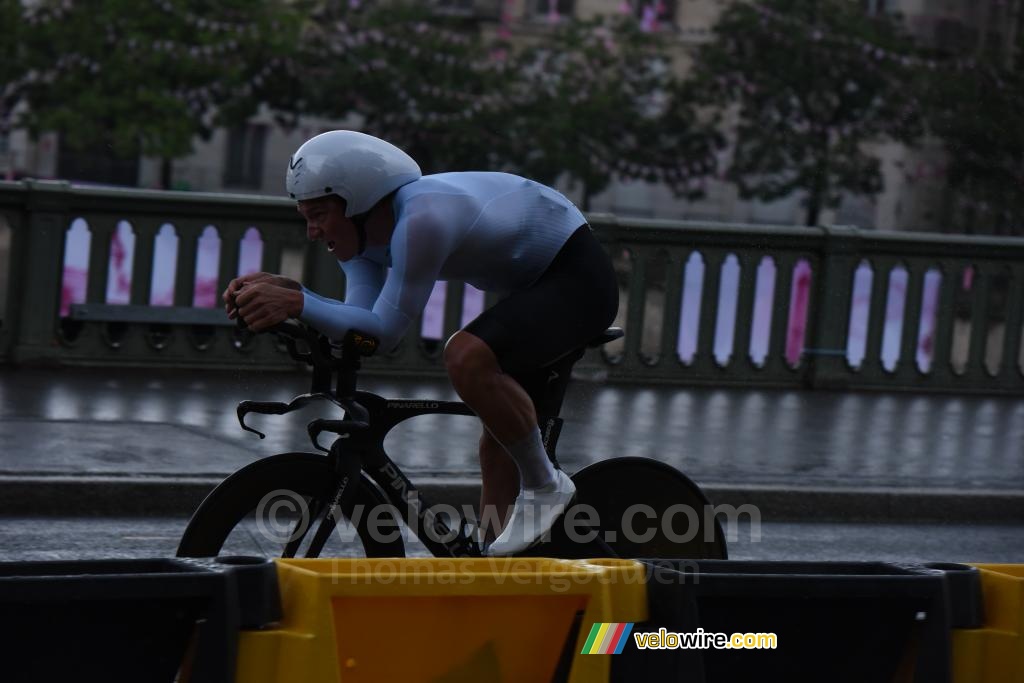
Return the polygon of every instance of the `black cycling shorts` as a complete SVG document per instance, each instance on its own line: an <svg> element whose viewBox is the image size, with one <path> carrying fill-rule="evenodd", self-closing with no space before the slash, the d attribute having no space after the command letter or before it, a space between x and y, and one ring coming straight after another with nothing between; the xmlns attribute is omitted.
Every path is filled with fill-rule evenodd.
<svg viewBox="0 0 1024 683"><path fill-rule="evenodd" d="M503 370L521 384L536 404L541 396L534 395L547 384L546 373L537 372L565 354L583 346L603 333L615 319L619 298L616 276L610 259L587 225L583 225L572 234L543 274L529 288L511 293L468 324L464 329L486 342L495 354Z"/></svg>

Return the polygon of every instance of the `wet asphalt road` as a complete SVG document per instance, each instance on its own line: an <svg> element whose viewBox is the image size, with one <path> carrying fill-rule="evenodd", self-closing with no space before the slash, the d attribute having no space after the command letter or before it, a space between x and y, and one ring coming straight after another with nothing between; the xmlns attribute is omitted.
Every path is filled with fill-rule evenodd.
<svg viewBox="0 0 1024 683"><path fill-rule="evenodd" d="M1024 525L859 524L763 523L758 538L748 524L741 524L729 541L730 559L763 560L934 562L1024 563ZM163 557L172 556L187 520L156 518L8 518L0 518L0 561ZM424 546L406 541L409 556L429 556ZM249 552L258 552L255 544Z"/></svg>
<svg viewBox="0 0 1024 683"><path fill-rule="evenodd" d="M1024 401L1014 398L621 386L579 381L570 388L559 457L569 471L611 455L636 455L660 459L678 467L702 485L800 486L1010 492L1024 491ZM258 457L285 450L309 450L304 424L315 416L332 414L309 409L295 416L257 418L269 437L263 441L238 429L233 407L242 399L285 400L305 391L307 379L299 374L136 370L4 368L0 369L0 476L221 476ZM944 524L815 523L813 516L798 522L765 521L759 541L745 527L730 544L731 558L750 559L1024 562L1024 526L953 519ZM53 517L41 512L0 517L0 560L167 556L172 554L185 523L185 518ZM480 427L472 417L422 417L398 427L385 445L409 473L477 476L475 449ZM455 399L445 381L419 381L367 376L362 388L395 398ZM422 546L411 544L409 554L424 554Z"/></svg>
<svg viewBox="0 0 1024 683"><path fill-rule="evenodd" d="M580 381L571 386L563 413L566 423L557 452L569 472L607 457L630 455L654 458L675 465L701 484L978 489L1024 491L1024 402L1017 397L980 397L668 387L616 386ZM294 374L199 371L1 368L0 373L0 474L143 474L223 475L258 457L286 450L311 450L304 426L312 417L337 415L311 408L290 416L254 418L254 423L269 436L263 441L239 429L233 408L242 399L285 401L307 389L305 376ZM406 422L394 430L385 445L396 461L410 471L477 475L475 447L481 429L474 417L426 416ZM362 388L395 398L456 398L444 380L418 381L367 376Z"/></svg>

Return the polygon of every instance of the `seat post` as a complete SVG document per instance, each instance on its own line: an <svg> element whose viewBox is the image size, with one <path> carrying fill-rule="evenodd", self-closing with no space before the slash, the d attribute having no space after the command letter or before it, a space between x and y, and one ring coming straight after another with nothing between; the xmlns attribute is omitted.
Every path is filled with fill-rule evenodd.
<svg viewBox="0 0 1024 683"><path fill-rule="evenodd" d="M544 418L559 417L564 398L571 377L573 365L584 356L584 349L580 348L562 357L543 369L547 374L547 381L539 407L539 412Z"/></svg>
<svg viewBox="0 0 1024 683"><path fill-rule="evenodd" d="M583 357L587 348L597 348L606 343L622 337L623 333L621 328L612 327L585 345L567 353L539 371L547 374L546 383L537 407L538 413L538 422L544 446L553 464L557 467L556 448L563 421L559 416L574 364Z"/></svg>
<svg viewBox="0 0 1024 683"><path fill-rule="evenodd" d="M585 350L580 348L562 357L542 370L547 373L547 381L538 406L538 424L541 431L542 442L553 464L558 467L556 452L557 443L563 422L559 415L571 376L573 366L584 354Z"/></svg>

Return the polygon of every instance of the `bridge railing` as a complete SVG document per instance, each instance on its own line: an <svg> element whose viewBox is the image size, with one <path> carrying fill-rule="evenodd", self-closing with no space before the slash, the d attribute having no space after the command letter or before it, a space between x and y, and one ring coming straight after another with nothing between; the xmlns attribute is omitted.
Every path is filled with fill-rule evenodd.
<svg viewBox="0 0 1024 683"><path fill-rule="evenodd" d="M586 357L579 369L614 380L662 383L1008 393L1024 391L1022 328L1024 301L1024 239L865 231L847 227L800 228L625 219L591 214L591 224L616 263L621 295L619 322L627 331L624 339ZM30 181L0 185L0 360L7 362L145 366L292 367L271 338L247 336L224 319L218 296L232 276L257 269L287 273L324 295L342 297L344 279L329 253L306 242L302 224L291 202L278 198L100 188ZM494 299L461 283L439 283L425 313L396 351L369 362L369 371L407 375L440 374L443 341Z"/></svg>

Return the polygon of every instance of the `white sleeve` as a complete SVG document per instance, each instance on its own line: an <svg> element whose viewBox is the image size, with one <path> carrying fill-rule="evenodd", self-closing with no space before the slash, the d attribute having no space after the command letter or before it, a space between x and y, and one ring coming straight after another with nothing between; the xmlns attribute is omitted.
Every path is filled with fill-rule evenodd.
<svg viewBox="0 0 1024 683"><path fill-rule="evenodd" d="M383 324L379 317L369 310L337 301L320 297L309 292L304 292L303 310L299 319L335 340L341 340L347 332L354 329L368 335L382 339Z"/></svg>
<svg viewBox="0 0 1024 683"><path fill-rule="evenodd" d="M384 281L384 266L368 259L358 257L339 265L346 275L346 294L344 303L317 294L303 286L303 309L300 319L335 340L340 340L351 328L381 339L382 322L371 310L379 295Z"/></svg>
<svg viewBox="0 0 1024 683"><path fill-rule="evenodd" d="M327 303L339 303L338 300L331 299L318 294L308 289L304 285L300 287L305 297L306 296L311 297Z"/></svg>
<svg viewBox="0 0 1024 683"><path fill-rule="evenodd" d="M414 320L423 310L444 263L451 251L453 235L430 216L422 214L404 219L396 226L392 246L392 269L388 272L371 311L353 304L353 300L362 303L371 290L365 281L359 282L354 292L347 294L345 304L304 291L304 306L300 319L334 339L341 339L350 330L354 329L380 339L382 350L388 351L398 344ZM350 273L346 264L346 277ZM383 268L378 273L383 276ZM352 301L352 293L357 295Z"/></svg>
<svg viewBox="0 0 1024 683"><path fill-rule="evenodd" d="M386 266L367 258L358 257L345 262L338 262L346 278L346 284L345 303L351 305L366 309L372 309L381 292L385 279Z"/></svg>
<svg viewBox="0 0 1024 683"><path fill-rule="evenodd" d="M395 344L402 338L411 324L422 312L439 277L443 266L454 247L455 237L450 230L432 215L420 213L403 219L392 241L392 255L393 269L389 274L373 310L385 323L385 340L393 339Z"/></svg>
<svg viewBox="0 0 1024 683"><path fill-rule="evenodd" d="M344 303L366 309L371 309L381 291L385 277L386 267L378 263L364 258L357 258L347 262L338 262L339 267L345 274L345 299ZM305 287L300 285L302 292L306 295L327 303L339 303L338 300L322 296Z"/></svg>

